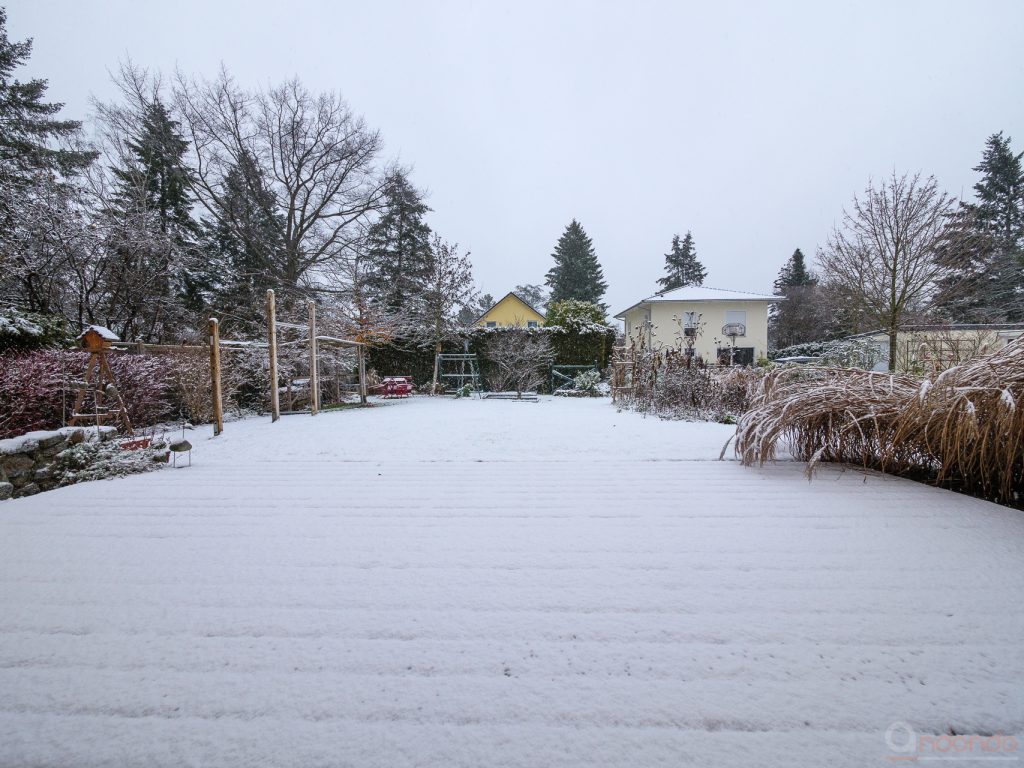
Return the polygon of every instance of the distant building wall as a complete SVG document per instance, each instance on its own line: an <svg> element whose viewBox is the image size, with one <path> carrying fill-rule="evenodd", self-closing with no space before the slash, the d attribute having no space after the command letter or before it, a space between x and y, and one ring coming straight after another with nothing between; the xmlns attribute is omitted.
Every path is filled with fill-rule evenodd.
<svg viewBox="0 0 1024 768"><path fill-rule="evenodd" d="M508 295L488 310L475 324L480 327L499 327L516 326L529 327L531 323L542 327L545 317L514 295Z"/></svg>
<svg viewBox="0 0 1024 768"><path fill-rule="evenodd" d="M992 328L977 327L973 328L941 327L900 331L897 336L897 353L895 369L900 372L922 375L944 370L982 355L989 354L1005 347L1008 343L1024 334L1024 326L1017 328L999 326ZM883 354L883 359L875 365L875 370L883 371L888 370L889 336L884 331L860 337L876 344Z"/></svg>
<svg viewBox="0 0 1024 768"><path fill-rule="evenodd" d="M719 351L730 348L732 341L721 333L727 323L742 322L746 328L746 334L735 339L736 350L749 350L741 354L752 363L768 354L768 314L769 302L765 301L665 301L639 305L630 309L623 315L625 336L636 340L647 329L647 344L653 348L681 346L683 329L689 322L698 322L699 330L694 346L695 352L712 364L717 360Z"/></svg>

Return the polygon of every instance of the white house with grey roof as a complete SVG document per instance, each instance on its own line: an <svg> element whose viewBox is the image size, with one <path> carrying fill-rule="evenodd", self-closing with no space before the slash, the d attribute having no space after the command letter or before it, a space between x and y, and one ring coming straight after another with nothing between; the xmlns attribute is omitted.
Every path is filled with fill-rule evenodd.
<svg viewBox="0 0 1024 768"><path fill-rule="evenodd" d="M752 364L768 353L768 316L770 304L785 299L779 296L727 290L701 286L687 286L647 297L614 316L624 322L627 341L639 341L642 336L651 348L683 346L683 339L688 335L694 339L693 350L707 362L719 361Z"/></svg>

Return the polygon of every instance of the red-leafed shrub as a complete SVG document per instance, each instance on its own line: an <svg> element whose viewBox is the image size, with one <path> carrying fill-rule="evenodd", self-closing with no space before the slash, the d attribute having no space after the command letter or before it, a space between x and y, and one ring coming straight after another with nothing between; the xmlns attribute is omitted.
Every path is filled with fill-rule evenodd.
<svg viewBox="0 0 1024 768"><path fill-rule="evenodd" d="M84 379L89 353L55 350L41 350L25 354L0 357L0 439L15 436L33 430L58 428L70 419L77 392L74 382ZM142 426L159 422L177 414L171 393L172 381L170 361L160 356L141 356L113 353L108 359L118 389L121 394L133 424Z"/></svg>

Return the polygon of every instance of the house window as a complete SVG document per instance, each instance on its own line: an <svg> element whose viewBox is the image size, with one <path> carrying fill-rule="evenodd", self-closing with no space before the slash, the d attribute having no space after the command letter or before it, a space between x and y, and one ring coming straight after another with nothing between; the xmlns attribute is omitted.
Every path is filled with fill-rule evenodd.
<svg viewBox="0 0 1024 768"><path fill-rule="evenodd" d="M752 366L754 363L754 347L719 347L716 352L719 365L725 365Z"/></svg>
<svg viewBox="0 0 1024 768"><path fill-rule="evenodd" d="M528 321L527 323L527 327L530 328L537 328L538 326L538 322L536 321Z"/></svg>
<svg viewBox="0 0 1024 768"><path fill-rule="evenodd" d="M695 328L698 324L699 314L696 312L684 312L684 326L688 328Z"/></svg>
<svg viewBox="0 0 1024 768"><path fill-rule="evenodd" d="M486 327L489 328L495 328L498 326L497 325L496 321L487 321L486 323Z"/></svg>
<svg viewBox="0 0 1024 768"><path fill-rule="evenodd" d="M727 310L725 316L725 324L731 324L736 323L746 325L746 316L747 314L745 310Z"/></svg>

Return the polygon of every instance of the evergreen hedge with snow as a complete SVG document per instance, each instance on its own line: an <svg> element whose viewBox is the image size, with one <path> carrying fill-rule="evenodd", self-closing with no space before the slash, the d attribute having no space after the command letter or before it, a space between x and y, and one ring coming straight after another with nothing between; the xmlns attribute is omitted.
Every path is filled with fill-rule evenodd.
<svg viewBox="0 0 1024 768"><path fill-rule="evenodd" d="M500 327L496 328L467 328L460 332L457 339L444 343L444 353L461 353L468 347L469 352L478 355L482 377L488 383L498 375L497 368L489 353L493 340L507 334L522 335L526 338L546 338L555 354L555 364L572 365L590 365L596 362L600 368L606 367L610 358L616 331L605 324L591 321L574 321L564 326L546 326L535 328ZM368 350L368 366L374 369L380 376L411 375L418 385L428 381L433 377L434 349L420 346L412 339L395 338L391 344L372 347Z"/></svg>

